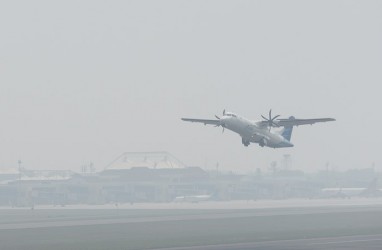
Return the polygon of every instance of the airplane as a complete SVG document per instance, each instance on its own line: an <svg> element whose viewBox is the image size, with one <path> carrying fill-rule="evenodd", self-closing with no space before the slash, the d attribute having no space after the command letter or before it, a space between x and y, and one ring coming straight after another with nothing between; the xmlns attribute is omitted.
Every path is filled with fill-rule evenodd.
<svg viewBox="0 0 382 250"><path fill-rule="evenodd" d="M374 178L369 184L367 187L346 187L326 188L322 188L321 191L322 197L335 198L350 198L354 196L367 197L378 197L382 196L382 189L378 188L378 178Z"/></svg>
<svg viewBox="0 0 382 250"><path fill-rule="evenodd" d="M312 124L320 122L336 121L332 118L301 119L297 119L292 116L286 119L281 119L279 115L272 117L272 110L269 111L269 117L261 116L264 120L258 121L253 121L240 116L234 113L223 110L223 116L221 117L215 115L216 119L213 120L207 119L181 118L182 121L201 123L205 125L213 125L216 127L223 127L223 133L225 128L230 130L240 135L242 139L242 144L247 147L252 143L258 143L261 147L280 148L291 147L295 146L291 142L291 137L293 126ZM274 127L282 129L276 130L272 130Z"/></svg>
<svg viewBox="0 0 382 250"><path fill-rule="evenodd" d="M208 201L211 197L211 195L191 195L189 196L179 196L175 197L174 201L177 202L187 202L196 203L204 201Z"/></svg>

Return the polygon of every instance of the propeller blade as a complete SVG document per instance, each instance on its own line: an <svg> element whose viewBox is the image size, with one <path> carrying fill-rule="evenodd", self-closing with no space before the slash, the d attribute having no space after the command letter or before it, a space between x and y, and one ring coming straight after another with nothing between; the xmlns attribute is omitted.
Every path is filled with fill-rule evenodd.
<svg viewBox="0 0 382 250"><path fill-rule="evenodd" d="M225 108L223 111L223 117L225 114Z"/></svg>
<svg viewBox="0 0 382 250"><path fill-rule="evenodd" d="M220 120L220 116L219 118L216 114L215 117L219 120Z"/></svg>
<svg viewBox="0 0 382 250"><path fill-rule="evenodd" d="M272 109L270 109L269 114L269 120L273 119L272 118L271 113Z"/></svg>
<svg viewBox="0 0 382 250"><path fill-rule="evenodd" d="M264 120L268 121L268 119L262 115L261 116Z"/></svg>
<svg viewBox="0 0 382 250"><path fill-rule="evenodd" d="M272 125L274 125L276 127L280 127L277 123L273 122L272 121Z"/></svg>
<svg viewBox="0 0 382 250"><path fill-rule="evenodd" d="M279 115L278 115L274 117L273 116L272 121L281 116Z"/></svg>

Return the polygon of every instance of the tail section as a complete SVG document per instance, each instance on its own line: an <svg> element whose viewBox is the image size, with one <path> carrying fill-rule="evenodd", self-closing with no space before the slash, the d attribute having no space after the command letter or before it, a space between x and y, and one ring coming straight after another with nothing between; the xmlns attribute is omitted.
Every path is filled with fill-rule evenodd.
<svg viewBox="0 0 382 250"><path fill-rule="evenodd" d="M282 130L281 134L286 140L290 141L291 139L292 132L293 130L293 126L287 126L289 127L284 127L283 132ZM291 120L296 119L292 116L288 118Z"/></svg>

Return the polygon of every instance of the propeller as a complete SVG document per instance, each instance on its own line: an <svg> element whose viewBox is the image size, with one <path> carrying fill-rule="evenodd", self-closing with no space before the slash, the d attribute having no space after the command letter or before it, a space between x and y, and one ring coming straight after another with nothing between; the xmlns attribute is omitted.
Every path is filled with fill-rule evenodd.
<svg viewBox="0 0 382 250"><path fill-rule="evenodd" d="M224 123L220 123L214 126L217 127L222 126L223 130L222 129L222 133L224 133L225 125ZM220 120L220 119L219 118L219 120Z"/></svg>
<svg viewBox="0 0 382 250"><path fill-rule="evenodd" d="M222 133L224 133L225 125L223 122L218 122L220 123L214 126L217 127L222 126L223 130L222 129ZM222 120L221 119L219 116L215 115L215 116L218 120ZM223 116L225 116L225 108L223 111Z"/></svg>
<svg viewBox="0 0 382 250"><path fill-rule="evenodd" d="M269 114L269 118L264 117L266 116L261 115L261 116L264 120L268 122L269 130L270 131L272 127L279 127L279 125L273 121L281 115L277 115L273 117L272 116L272 109L270 109Z"/></svg>

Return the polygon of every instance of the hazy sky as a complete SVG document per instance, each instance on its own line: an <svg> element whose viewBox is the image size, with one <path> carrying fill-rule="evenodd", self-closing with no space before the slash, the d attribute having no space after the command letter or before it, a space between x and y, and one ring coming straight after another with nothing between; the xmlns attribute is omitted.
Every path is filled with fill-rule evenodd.
<svg viewBox="0 0 382 250"><path fill-rule="evenodd" d="M326 163L338 169L370 167L374 161L376 168L382 170L381 144L382 25L382 5L380 1L178 1L93 1L1 1L0 9L0 169L16 167L18 158L24 162L24 167L32 169L68 169L79 170L81 165L91 161L100 170L121 153L129 151L168 151L187 164L213 169L218 161L221 169L247 172L258 168L266 169L273 160L279 161L285 153L293 157L294 168L309 171L323 169ZM271 107L275 113L286 117L293 115L299 118L334 117L336 122L297 127L293 132L292 138L295 148L283 149L260 148L257 144L245 149L239 136L229 131L222 134L220 128L182 122L180 117L212 118L226 109L252 119L261 118Z"/></svg>

